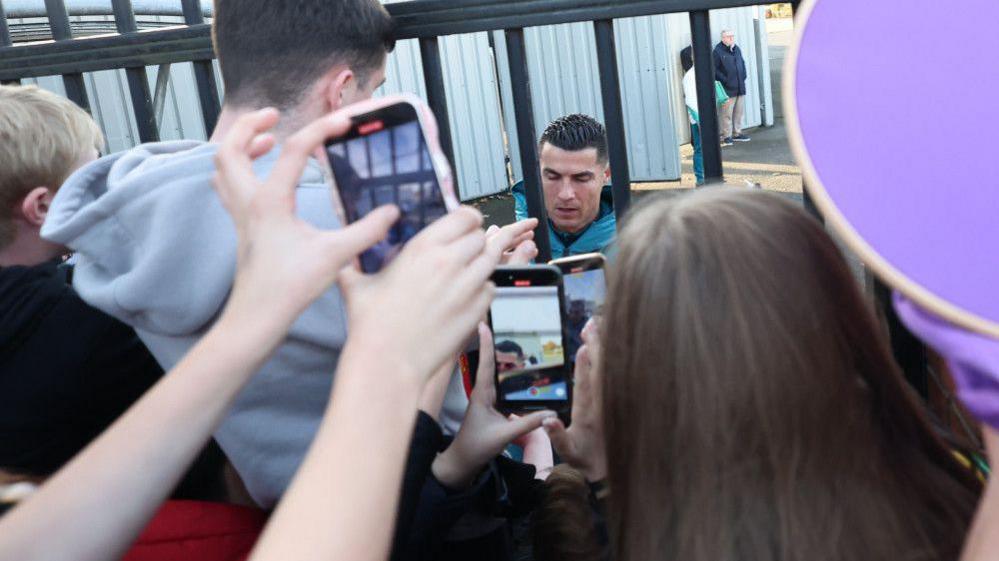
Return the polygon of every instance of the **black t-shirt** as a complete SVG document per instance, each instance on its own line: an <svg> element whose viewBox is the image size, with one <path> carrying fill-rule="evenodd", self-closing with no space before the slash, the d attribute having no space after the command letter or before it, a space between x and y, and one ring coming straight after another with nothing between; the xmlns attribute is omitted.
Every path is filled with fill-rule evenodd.
<svg viewBox="0 0 999 561"><path fill-rule="evenodd" d="M46 476L57 470L106 428L162 376L163 371L130 327L85 303L68 284L69 268L51 261L38 267L0 267L0 469L26 475Z"/></svg>

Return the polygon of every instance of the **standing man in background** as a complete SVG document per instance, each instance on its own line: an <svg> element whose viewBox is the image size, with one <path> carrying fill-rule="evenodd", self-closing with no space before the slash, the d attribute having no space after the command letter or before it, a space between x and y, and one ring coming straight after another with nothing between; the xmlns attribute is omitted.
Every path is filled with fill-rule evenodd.
<svg viewBox="0 0 999 561"><path fill-rule="evenodd" d="M715 47L714 52L715 77L723 86L730 98L728 102L721 107L720 114L720 133L723 146L730 146L734 141L747 142L751 139L742 133L741 126L744 113L744 106L746 91L745 85L747 74L746 65L740 47L735 44L735 35L732 30L726 29L721 32L721 42Z"/></svg>

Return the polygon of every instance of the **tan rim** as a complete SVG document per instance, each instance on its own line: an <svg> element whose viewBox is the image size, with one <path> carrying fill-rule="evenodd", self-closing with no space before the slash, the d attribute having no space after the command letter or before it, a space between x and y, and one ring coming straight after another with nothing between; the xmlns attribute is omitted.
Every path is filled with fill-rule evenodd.
<svg viewBox="0 0 999 561"><path fill-rule="evenodd" d="M983 334L999 338L999 324L995 323L956 306L935 295L896 269L860 236L835 205L819 177L807 152L798 117L796 94L796 69L803 36L814 7L819 0L804 0L795 22L794 39L785 64L782 88L791 149L802 170L808 192L828 223L844 241L881 280L924 308L953 323Z"/></svg>

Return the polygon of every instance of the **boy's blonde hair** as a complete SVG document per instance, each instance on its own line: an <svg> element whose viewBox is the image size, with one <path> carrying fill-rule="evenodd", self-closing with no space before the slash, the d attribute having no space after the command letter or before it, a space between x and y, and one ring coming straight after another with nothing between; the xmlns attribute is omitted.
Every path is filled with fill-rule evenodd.
<svg viewBox="0 0 999 561"><path fill-rule="evenodd" d="M69 100L34 86L0 86L0 249L13 241L14 233L13 215L15 205L34 188L42 186L57 190L84 156L92 149L101 149L104 143L102 133L93 119L84 111Z"/></svg>

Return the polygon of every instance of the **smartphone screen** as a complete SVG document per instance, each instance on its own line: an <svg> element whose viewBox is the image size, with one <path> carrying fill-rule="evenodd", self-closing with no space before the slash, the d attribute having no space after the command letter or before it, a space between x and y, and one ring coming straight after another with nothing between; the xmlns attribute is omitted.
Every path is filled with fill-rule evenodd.
<svg viewBox="0 0 999 561"><path fill-rule="evenodd" d="M568 401L569 391L564 366L566 362L561 319L560 296L558 286L528 286L529 281L514 281L515 286L499 286L490 309L494 338L497 378L497 391L501 401Z"/></svg>
<svg viewBox="0 0 999 561"><path fill-rule="evenodd" d="M406 103L400 103L355 118L355 123L348 135L327 143L326 149L347 223L352 223L362 218L377 207L387 204L395 204L401 210L401 216L386 238L362 254L360 260L362 270L369 273L378 271L400 251L403 245L424 227L448 212L426 140L414 107Z"/></svg>
<svg viewBox="0 0 999 561"><path fill-rule="evenodd" d="M566 315L566 332L567 339L566 352L569 362L574 363L576 354L582 344L581 332L589 319L595 315L600 314L606 297L606 282L604 270L599 268L572 273L564 273L563 278Z"/></svg>

